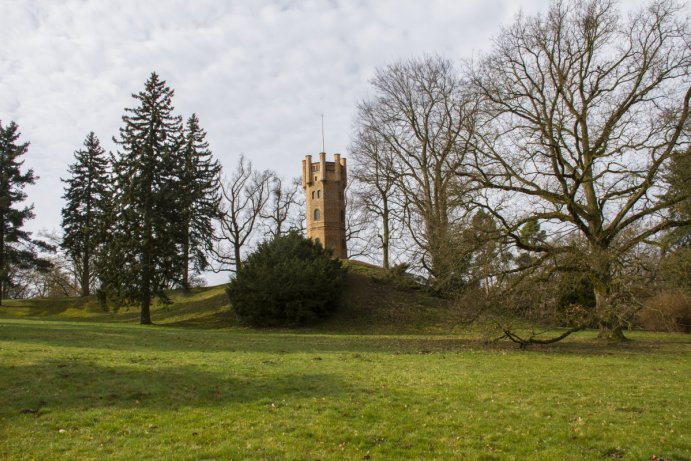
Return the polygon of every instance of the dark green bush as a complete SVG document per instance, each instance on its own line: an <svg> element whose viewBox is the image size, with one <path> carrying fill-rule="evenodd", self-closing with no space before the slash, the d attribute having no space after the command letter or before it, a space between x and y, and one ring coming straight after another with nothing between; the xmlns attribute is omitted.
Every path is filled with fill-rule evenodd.
<svg viewBox="0 0 691 461"><path fill-rule="evenodd" d="M577 273L567 273L562 275L557 284L558 307L562 309L572 305L578 305L587 308L592 308L596 306L596 301L592 282L587 274Z"/></svg>
<svg viewBox="0 0 691 461"><path fill-rule="evenodd" d="M235 312L242 323L254 326L298 326L328 317L336 308L343 288L345 272L339 261L333 258L331 252L322 248L319 244L294 232L263 243L247 259L227 288L227 294Z"/></svg>

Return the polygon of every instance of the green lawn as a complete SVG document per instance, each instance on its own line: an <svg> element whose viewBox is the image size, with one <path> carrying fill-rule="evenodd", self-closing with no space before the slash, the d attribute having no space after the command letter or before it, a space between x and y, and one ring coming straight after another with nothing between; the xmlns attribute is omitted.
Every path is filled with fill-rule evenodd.
<svg viewBox="0 0 691 461"><path fill-rule="evenodd" d="M520 351L512 345L488 346L477 340L448 335L358 335L342 333L260 332L241 329L199 329L177 326L152 326L88 321L42 320L3 316L0 327L0 459L134 460L145 459L215 460L264 459L270 460L509 459L561 460L612 459L648 460L653 455L675 460L691 459L691 337L682 335L631 333L633 341L618 345L597 343L589 331L557 345Z"/></svg>

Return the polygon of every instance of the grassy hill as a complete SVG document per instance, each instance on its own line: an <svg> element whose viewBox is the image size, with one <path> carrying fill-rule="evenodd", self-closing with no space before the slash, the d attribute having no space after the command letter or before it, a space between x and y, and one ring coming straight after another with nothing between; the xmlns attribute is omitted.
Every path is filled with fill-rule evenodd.
<svg viewBox="0 0 691 461"><path fill-rule="evenodd" d="M445 300L432 296L409 279L392 279L386 271L378 267L355 261L345 261L348 272L345 290L339 311L330 319L313 327L325 332L400 333L448 333L456 322L457 310L453 304ZM170 292L171 304L154 303L152 307L152 321L161 325L188 326L198 328L226 328L239 326L225 293L225 285L196 288L187 293L176 290ZM15 317L51 320L59 320L137 323L139 318L138 306L110 306L107 313L100 306L95 296L82 298L45 298L22 300L3 300L3 305L0 309L0 317Z"/></svg>

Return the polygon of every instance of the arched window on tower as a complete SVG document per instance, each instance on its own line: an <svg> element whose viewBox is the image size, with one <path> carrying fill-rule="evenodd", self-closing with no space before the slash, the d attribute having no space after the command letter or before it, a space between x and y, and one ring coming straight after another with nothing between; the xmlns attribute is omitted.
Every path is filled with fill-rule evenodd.
<svg viewBox="0 0 691 461"><path fill-rule="evenodd" d="M319 209L315 209L314 212L314 221L319 221L320 219L320 211Z"/></svg>
<svg viewBox="0 0 691 461"><path fill-rule="evenodd" d="M315 191L312 191L311 194L311 198L314 199L315 199Z"/></svg>
<svg viewBox="0 0 691 461"><path fill-rule="evenodd" d="M317 190L317 198L320 198L320 190Z"/></svg>

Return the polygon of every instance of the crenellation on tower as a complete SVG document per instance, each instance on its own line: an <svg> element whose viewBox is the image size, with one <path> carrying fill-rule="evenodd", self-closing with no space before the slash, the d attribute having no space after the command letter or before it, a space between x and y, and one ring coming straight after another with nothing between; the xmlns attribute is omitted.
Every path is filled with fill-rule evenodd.
<svg viewBox="0 0 691 461"><path fill-rule="evenodd" d="M326 248L331 249L336 257L343 259L347 258L347 250L345 236L345 203L344 194L347 180L346 169L346 158L341 158L340 154L334 154L334 161L329 163L326 159L326 153L320 152L318 162L312 162L312 155L307 155L302 162L302 184L305 191L306 205L307 237L318 241Z"/></svg>

